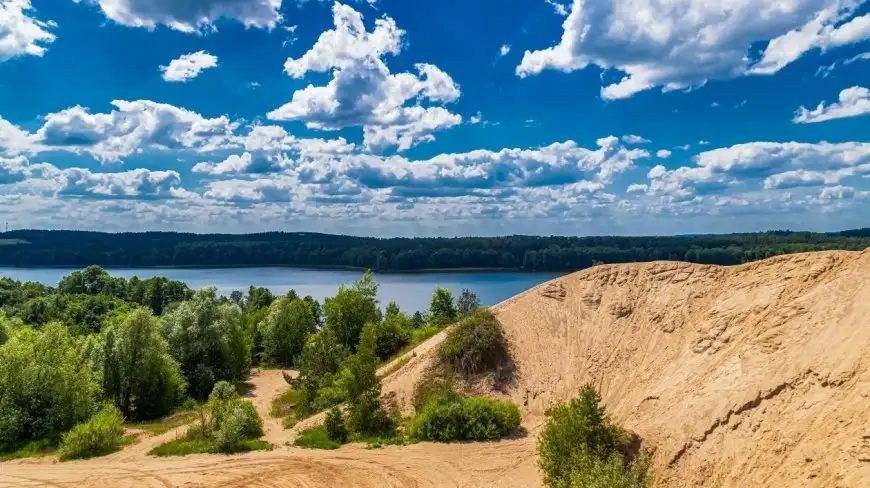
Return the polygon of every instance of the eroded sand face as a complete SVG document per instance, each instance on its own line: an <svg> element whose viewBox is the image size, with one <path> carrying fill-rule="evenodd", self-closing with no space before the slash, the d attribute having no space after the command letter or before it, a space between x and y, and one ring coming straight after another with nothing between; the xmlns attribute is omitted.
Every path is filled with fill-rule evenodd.
<svg viewBox="0 0 870 488"><path fill-rule="evenodd" d="M109 457L61 464L51 459L17 461L0 465L0 487L64 486L85 487L481 486L518 487L541 486L535 458L535 439L547 407L571 398L586 381L598 386L612 415L655 447L654 468L659 486L754 486L801 487L870 486L870 358L870 253L826 252L782 257L732 268L673 263L655 263L600 266L541 285L495 307L509 341L517 372L513 383L498 391L476 384L481 393L511 398L523 409L525 438L492 443L442 445L429 443L372 450L353 445L332 452L280 447L273 451L234 456L200 455L177 458L153 458L145 455L151 447L184 432L183 428L139 443ZM384 391L409 412L413 386L432 364L442 333L420 346L406 366L384 378ZM261 371L252 376L252 399L266 422L266 439L279 445L292 440L301 426L288 431L268 418L269 399L286 388L280 371Z"/></svg>

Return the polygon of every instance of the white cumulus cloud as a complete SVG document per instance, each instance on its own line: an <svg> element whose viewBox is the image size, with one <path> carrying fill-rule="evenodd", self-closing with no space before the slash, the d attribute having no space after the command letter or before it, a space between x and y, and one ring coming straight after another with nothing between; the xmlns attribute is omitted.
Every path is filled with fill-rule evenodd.
<svg viewBox="0 0 870 488"><path fill-rule="evenodd" d="M603 69L615 69L625 74L621 80L601 88L601 96L605 99L627 98L639 92L660 86L663 91L682 90L702 86L712 79L726 79L748 74L768 74L775 73L811 49L828 49L861 41L870 35L870 14L856 16L857 0L795 0L787 2L771 2L767 0L735 0L726 4L701 0L602 0L598 1L574 0L570 14L564 21L562 39L555 46L525 53L516 71L519 76L535 75L548 68L569 72L595 65ZM769 40L760 60L753 62L750 56L750 46Z"/></svg>
<svg viewBox="0 0 870 488"><path fill-rule="evenodd" d="M0 151L7 154L36 153L46 151L62 151L90 154L102 162L116 162L132 154L148 150L192 150L204 152L227 147L233 140L233 134L239 125L225 116L208 118L186 109L147 100L128 101L116 100L110 103L115 109L108 113L93 113L83 106L76 106L43 116L43 124L35 133L29 133L0 118Z"/></svg>
<svg viewBox="0 0 870 488"><path fill-rule="evenodd" d="M628 144L643 144L651 142L650 140L638 135L631 134L627 134L622 136L622 141Z"/></svg>
<svg viewBox="0 0 870 488"><path fill-rule="evenodd" d="M204 69L214 68L218 66L218 57L201 50L193 53L185 54L176 59L173 59L167 66L160 66L163 79L168 82L187 82L197 77Z"/></svg>
<svg viewBox="0 0 870 488"><path fill-rule="evenodd" d="M192 33L205 29L214 29L216 20L223 18L235 20L248 27L273 29L283 20L280 11L282 0L84 0L89 3L97 4L107 18L124 26L154 29L159 25L164 25L172 29L187 33ZM79 3L83 0L73 0Z"/></svg>
<svg viewBox="0 0 870 488"><path fill-rule="evenodd" d="M287 60L283 68L290 77L299 78L310 72L332 72L332 79L324 86L309 86L294 93L290 102L268 113L267 117L272 120L302 120L310 129L333 130L355 126L363 127L365 146L372 150L382 150L396 145L401 151L420 143L434 140L434 133L462 123L462 117L434 104L444 104L456 101L461 95L460 88L449 75L436 66L424 63L414 65L416 72L391 73L382 57L401 53L404 33L390 17L377 18L373 32L366 31L362 15L351 7L337 3L333 7L334 29L323 32L312 48L299 58Z"/></svg>
<svg viewBox="0 0 870 488"><path fill-rule="evenodd" d="M503 44L500 48L499 51L499 55L503 57L507 55L511 50L511 46L507 44Z"/></svg>
<svg viewBox="0 0 870 488"><path fill-rule="evenodd" d="M544 0L547 4L551 6L556 14L564 17L568 15L568 11L564 4L558 2L554 0Z"/></svg>
<svg viewBox="0 0 870 488"><path fill-rule="evenodd" d="M664 149L663 149L656 151L656 155L658 158L665 159L669 158L672 154L672 152L668 150Z"/></svg>
<svg viewBox="0 0 870 488"><path fill-rule="evenodd" d="M54 22L38 20L31 16L33 8L30 0L1 0L0 5L0 62L5 61L11 58L24 55L43 56L47 49L45 45L54 42L56 36L49 30L57 26Z"/></svg>
<svg viewBox="0 0 870 488"><path fill-rule="evenodd" d="M810 110L802 106L796 112L793 122L802 124L823 122L836 119L859 116L863 115L870 114L870 89L859 86L855 86L842 90L839 95L839 101L828 105L822 102L814 109Z"/></svg>

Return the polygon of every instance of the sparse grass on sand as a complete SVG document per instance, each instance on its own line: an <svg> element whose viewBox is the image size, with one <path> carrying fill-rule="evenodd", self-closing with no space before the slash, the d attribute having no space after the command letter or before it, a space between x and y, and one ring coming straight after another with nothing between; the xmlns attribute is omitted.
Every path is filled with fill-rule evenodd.
<svg viewBox="0 0 870 488"><path fill-rule="evenodd" d="M293 445L299 447L314 449L325 449L330 450L339 448L342 444L336 441L329 439L325 426L321 425L309 428L302 431L296 440Z"/></svg>
<svg viewBox="0 0 870 488"><path fill-rule="evenodd" d="M282 424L285 429L289 429L296 425L301 420L305 418L299 416L296 410L296 406L299 400L299 392L291 388L283 392L272 400L270 411L270 417L282 419Z"/></svg>
<svg viewBox="0 0 870 488"><path fill-rule="evenodd" d="M204 453L216 454L220 452L215 441L208 439L190 439L185 437L162 444L149 451L149 455L162 457L167 456L182 456L191 454ZM271 450L275 447L271 443L259 439L242 441L237 447L227 454L231 454L254 451L266 451Z"/></svg>
<svg viewBox="0 0 870 488"><path fill-rule="evenodd" d="M322 449L331 450L340 448L342 443L333 440L328 437L327 430L323 424L303 430L292 446L313 449ZM366 443L370 449L377 449L389 445L396 445L400 446L408 444L409 441L403 433L403 429L398 429L391 432L380 435L370 435L354 433L348 439L347 443ZM402 423L406 423L405 419L402 419Z"/></svg>
<svg viewBox="0 0 870 488"><path fill-rule="evenodd" d="M416 353L411 353L404 356L397 360L390 366L380 374L381 378L385 378L391 375L403 367L412 359L416 357Z"/></svg>
<svg viewBox="0 0 870 488"><path fill-rule="evenodd" d="M27 443L13 451L4 452L0 453L0 461L8 461L17 459L48 456L56 453L59 445L59 439L41 439Z"/></svg>
<svg viewBox="0 0 870 488"><path fill-rule="evenodd" d="M161 435L171 430L193 422L198 418L197 412L192 410L184 410L172 414L162 419L153 421L129 423L125 426L134 429L139 429L148 432L153 435Z"/></svg>

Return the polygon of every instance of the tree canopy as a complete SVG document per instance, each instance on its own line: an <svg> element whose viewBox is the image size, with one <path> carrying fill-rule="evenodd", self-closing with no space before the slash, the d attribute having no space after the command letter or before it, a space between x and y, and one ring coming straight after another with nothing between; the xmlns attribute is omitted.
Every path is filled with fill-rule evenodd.
<svg viewBox="0 0 870 488"><path fill-rule="evenodd" d="M0 239L8 244L0 246L0 266L84 266L95 264L106 266L259 266L264 265L345 267L383 271L409 271L431 269L493 268L532 271L573 271L601 263L640 262L658 260L682 260L706 264L732 265L788 253L835 249L862 250L870 246L870 228L836 233L821 233L778 231L722 235L559 237L518 236L442 238L392 238L388 239L307 233L269 233L241 235L195 234L157 232L112 234L95 232L23 230L0 233ZM69 286L113 286L83 275L73 279ZM162 313L152 306L155 314Z"/></svg>

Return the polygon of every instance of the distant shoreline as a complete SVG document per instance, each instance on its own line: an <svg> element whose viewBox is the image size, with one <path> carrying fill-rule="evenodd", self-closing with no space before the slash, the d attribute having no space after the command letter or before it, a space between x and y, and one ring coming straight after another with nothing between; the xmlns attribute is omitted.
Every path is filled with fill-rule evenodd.
<svg viewBox="0 0 870 488"><path fill-rule="evenodd" d="M358 267L325 265L319 266L312 266L249 264L244 265L211 265L189 266L162 265L158 266L148 266L98 265L110 272L114 269L145 270L165 270L169 269L182 270L247 269L265 268L274 269L280 268L319 271L351 271L366 272L368 268ZM518 273L531 275L538 274L545 275L570 273L574 271L529 271L513 268L500 268L477 267L473 268L434 268L410 270L389 270L383 271L371 270L378 275L434 274L439 273L450 274L473 273ZM0 265L0 269L59 269L80 270L88 267L77 265L34 265L24 266Z"/></svg>

